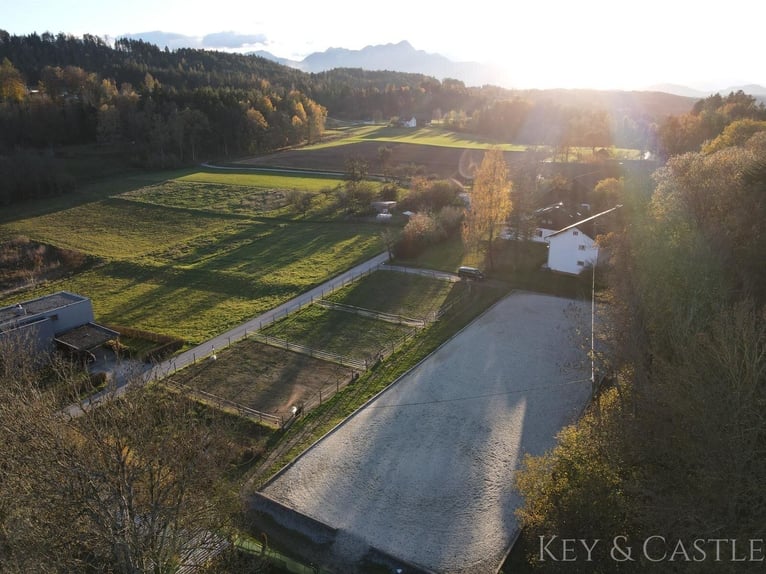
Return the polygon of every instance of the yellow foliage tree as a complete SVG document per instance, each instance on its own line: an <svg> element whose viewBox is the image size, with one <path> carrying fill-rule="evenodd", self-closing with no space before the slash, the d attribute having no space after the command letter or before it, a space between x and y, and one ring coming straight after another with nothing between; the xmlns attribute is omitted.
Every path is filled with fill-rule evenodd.
<svg viewBox="0 0 766 574"><path fill-rule="evenodd" d="M0 64L0 101L15 101L19 102L23 100L26 94L26 89L24 81L20 73L6 57Z"/></svg>
<svg viewBox="0 0 766 574"><path fill-rule="evenodd" d="M470 205L466 212L463 228L463 238L466 245L472 248L478 248L484 245L486 250L490 269L494 268L492 249L493 242L499 233L501 227L507 220L512 210L512 205L510 192L512 185L510 180L508 167L502 152L499 148L492 148L485 153L481 164L477 170L470 198Z"/></svg>

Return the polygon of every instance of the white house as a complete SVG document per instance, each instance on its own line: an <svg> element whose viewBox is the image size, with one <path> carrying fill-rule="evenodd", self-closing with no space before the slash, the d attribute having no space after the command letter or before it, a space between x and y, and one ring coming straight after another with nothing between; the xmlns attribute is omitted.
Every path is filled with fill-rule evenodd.
<svg viewBox="0 0 766 574"><path fill-rule="evenodd" d="M590 228L595 220L613 212L622 205L620 205L582 220L550 234L544 238L548 243L548 255L547 266L550 270L575 275L580 274L584 269L597 263L599 254L599 247L594 239L584 232L583 228Z"/></svg>

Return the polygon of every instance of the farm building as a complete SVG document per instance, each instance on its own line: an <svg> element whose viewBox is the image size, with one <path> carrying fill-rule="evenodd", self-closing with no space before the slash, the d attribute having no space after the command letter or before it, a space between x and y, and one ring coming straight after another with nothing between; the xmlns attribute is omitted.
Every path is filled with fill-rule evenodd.
<svg viewBox="0 0 766 574"><path fill-rule="evenodd" d="M547 266L550 270L575 275L580 274L585 268L596 264L599 256L599 247L595 240L596 233L595 229L597 220L622 206L618 206L594 215L565 227L544 237L548 245L548 253Z"/></svg>
<svg viewBox="0 0 766 574"><path fill-rule="evenodd" d="M87 297L64 291L60 291L43 297L0 308L0 341L12 341L17 343L33 345L37 351L51 351L56 344L76 353L88 353L106 342L119 336L117 332L95 323L91 301Z"/></svg>

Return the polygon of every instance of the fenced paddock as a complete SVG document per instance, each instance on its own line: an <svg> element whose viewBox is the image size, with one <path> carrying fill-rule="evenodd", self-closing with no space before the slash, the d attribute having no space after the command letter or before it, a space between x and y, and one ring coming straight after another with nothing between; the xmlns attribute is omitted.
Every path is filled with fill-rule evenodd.
<svg viewBox="0 0 766 574"><path fill-rule="evenodd" d="M228 349L219 350L215 361L204 359L162 380L210 404L231 411L236 411L252 420L262 418L264 422L281 425L290 420L293 406L305 405L324 400L352 379L354 368L265 344L257 340L254 333L247 339Z"/></svg>
<svg viewBox="0 0 766 574"><path fill-rule="evenodd" d="M286 514L299 513L325 525L337 534L327 550L340 572L357 572L360 559L382 553L431 572L474 574L497 573L518 529L513 512L520 502L512 487L513 475L525 453L538 454L553 446L556 433L577 416L590 395L589 364L575 331L588 316L588 305L546 295L515 293L501 301L283 470L257 494L290 509L271 515L278 522L296 523Z"/></svg>

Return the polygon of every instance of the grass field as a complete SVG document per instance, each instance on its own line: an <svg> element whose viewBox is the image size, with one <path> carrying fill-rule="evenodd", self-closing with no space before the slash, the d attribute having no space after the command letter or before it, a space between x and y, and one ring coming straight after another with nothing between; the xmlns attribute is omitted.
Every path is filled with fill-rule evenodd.
<svg viewBox="0 0 766 574"><path fill-rule="evenodd" d="M371 275L367 276L345 289L339 290L326 298L331 301L395 315L418 319L425 318L464 293L466 285L462 282L451 283L419 275L386 271L379 271Z"/></svg>
<svg viewBox="0 0 766 574"><path fill-rule="evenodd" d="M463 133L456 132L436 126L417 128L403 128L380 125L366 125L356 126L333 130L333 137L327 141L302 148L306 151L350 144L365 141L378 141L382 143L405 143L445 147L482 150L495 146L504 151L527 151L530 147L545 150L547 146L531 146L527 144L516 144L505 141ZM640 150L617 148L611 148L612 155L617 158L628 159L641 159ZM570 153L571 161L580 161L580 157L591 157L593 150L589 148L576 148L572 147Z"/></svg>
<svg viewBox="0 0 766 574"><path fill-rule="evenodd" d="M288 219L267 207L280 205L275 195L297 183L305 190L311 187L307 179L252 174L195 172L186 171L167 173L165 179L155 174L103 183L101 192L88 188L54 210L27 205L16 218L7 218L0 226L0 237L24 236L34 240L96 257L100 262L84 272L38 286L35 290L14 294L4 305L60 289L73 291L91 298L98 321L117 323L184 339L193 345L244 320L269 309L382 251L377 225L336 220ZM327 186L327 179L315 184L319 190Z"/></svg>
<svg viewBox="0 0 766 574"><path fill-rule="evenodd" d="M301 310L263 329L264 334L316 349L333 353L358 360L371 359L381 351L391 348L412 332L412 328L397 325L343 311L332 310L313 305Z"/></svg>
<svg viewBox="0 0 766 574"><path fill-rule="evenodd" d="M497 146L506 151L524 151L527 146L515 145L501 142L497 140L459 133L439 128L421 128L417 129L392 127L379 125L367 125L338 130L337 137L325 142L301 148L306 151L348 144L361 141L393 142L472 149L486 149L492 146Z"/></svg>

